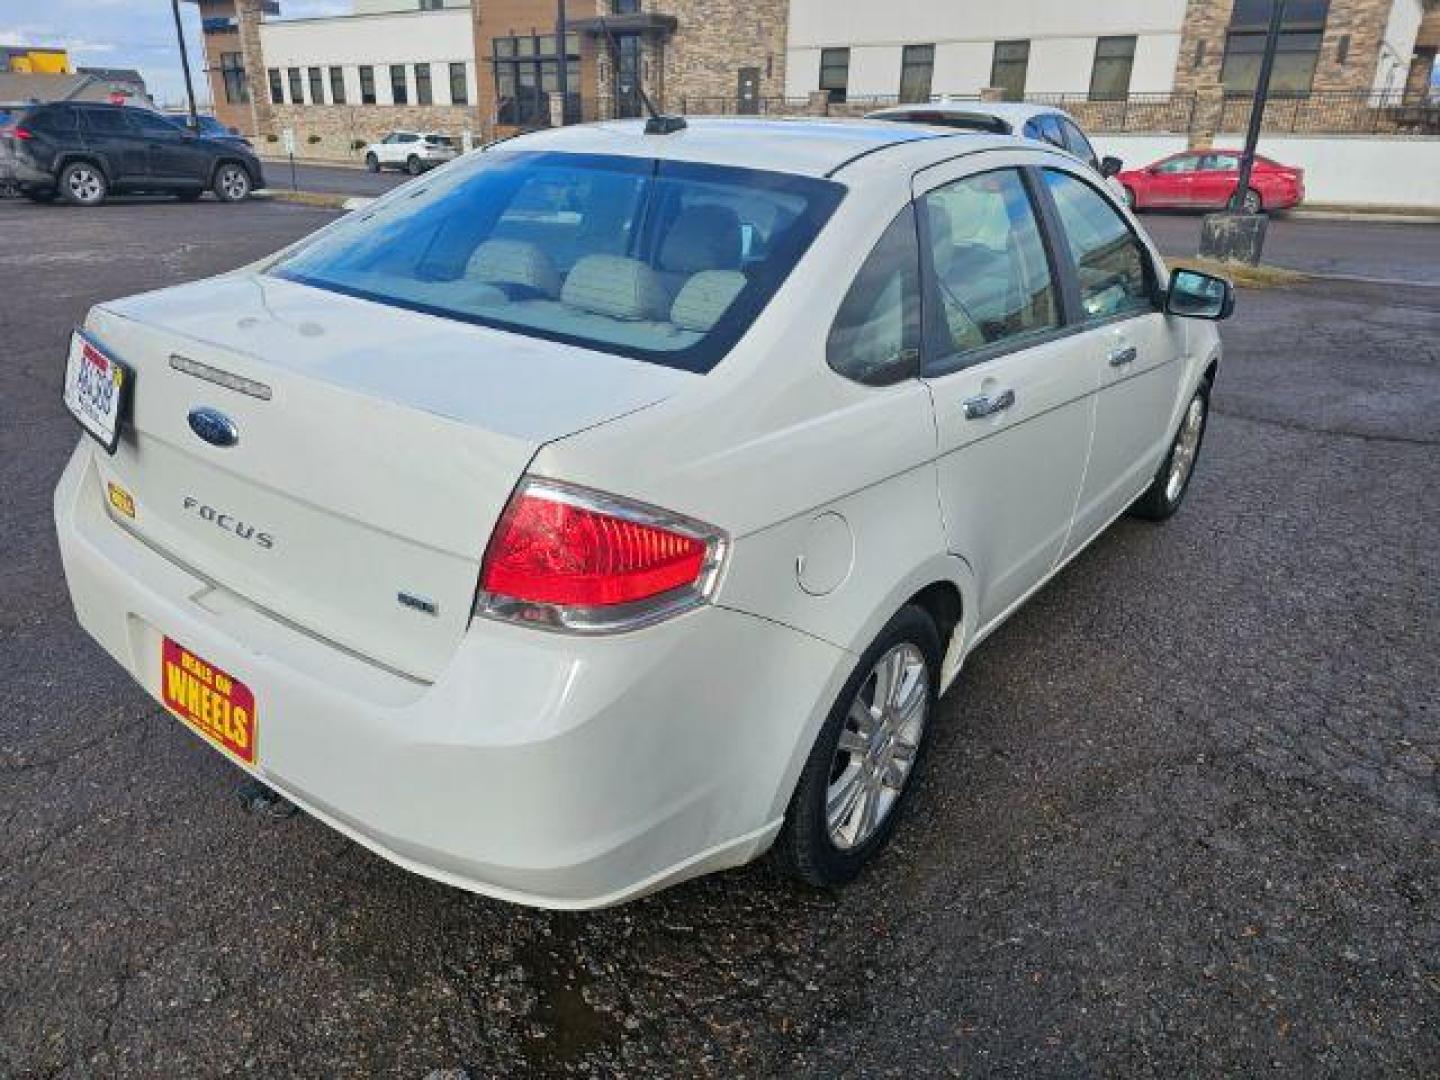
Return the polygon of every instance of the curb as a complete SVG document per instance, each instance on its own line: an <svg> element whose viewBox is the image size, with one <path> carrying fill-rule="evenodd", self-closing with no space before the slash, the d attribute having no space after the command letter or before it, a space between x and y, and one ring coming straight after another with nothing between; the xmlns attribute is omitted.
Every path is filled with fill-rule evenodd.
<svg viewBox="0 0 1440 1080"><path fill-rule="evenodd" d="M1381 224L1405 224L1440 225L1440 211L1409 211L1402 209L1391 211L1352 210L1343 208L1325 209L1293 209L1285 213L1285 219L1354 222Z"/></svg>
<svg viewBox="0 0 1440 1080"><path fill-rule="evenodd" d="M328 209L355 209L346 205L352 197L339 194L266 188L253 192L251 197L264 200L286 202Z"/></svg>

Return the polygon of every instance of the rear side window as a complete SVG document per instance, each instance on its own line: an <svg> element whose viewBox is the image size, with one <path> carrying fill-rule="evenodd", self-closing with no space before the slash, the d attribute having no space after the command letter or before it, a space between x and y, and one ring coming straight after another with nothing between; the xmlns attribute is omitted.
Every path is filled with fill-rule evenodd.
<svg viewBox="0 0 1440 1080"><path fill-rule="evenodd" d="M1060 320L1057 293L1034 207L1018 170L1003 169L964 178L929 192L920 200L929 238L928 252L936 296L931 325L938 347L937 356L946 368L998 347L1020 347L1026 340L1058 327Z"/></svg>
<svg viewBox="0 0 1440 1080"><path fill-rule="evenodd" d="M1063 150L1068 150L1063 132L1058 118L1051 114L1044 114L1033 118L1027 122L1024 129L1026 137L1049 143Z"/></svg>
<svg viewBox="0 0 1440 1080"><path fill-rule="evenodd" d="M917 374L921 327L920 312L919 253L913 207L908 205L887 228L856 275L842 303L827 338L827 362L838 374L867 385L888 385Z"/></svg>
<svg viewBox="0 0 1440 1080"><path fill-rule="evenodd" d="M110 135L131 136L135 133L129 124L123 111L119 109L91 109L83 112L85 130L89 133L100 135Z"/></svg>
<svg viewBox="0 0 1440 1080"><path fill-rule="evenodd" d="M1148 255L1119 212L1098 191L1072 175L1054 170L1045 170L1045 180L1057 208L1080 285L1082 309L1087 320L1100 320L1155 310L1155 297Z"/></svg>
<svg viewBox="0 0 1440 1080"><path fill-rule="evenodd" d="M701 372L713 367L749 327L829 218L845 190L833 181L746 169L638 158L544 152L493 151L473 156L425 181L413 192L346 219L270 269L277 276L379 302Z"/></svg>
<svg viewBox="0 0 1440 1080"><path fill-rule="evenodd" d="M34 111L23 119L24 126L42 134L61 136L74 133L77 127L77 117L74 108L63 106L52 106Z"/></svg>

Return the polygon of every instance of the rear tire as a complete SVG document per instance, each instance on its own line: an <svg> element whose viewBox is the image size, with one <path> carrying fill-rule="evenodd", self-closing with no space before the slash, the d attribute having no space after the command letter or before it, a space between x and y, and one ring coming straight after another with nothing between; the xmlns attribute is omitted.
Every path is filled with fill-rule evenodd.
<svg viewBox="0 0 1440 1080"><path fill-rule="evenodd" d="M229 203L243 201L250 194L252 183L249 173L243 166L232 162L222 164L217 171L214 180L212 190L220 201Z"/></svg>
<svg viewBox="0 0 1440 1080"><path fill-rule="evenodd" d="M923 609L909 604L894 616L859 660L820 731L801 774L773 852L782 870L814 886L834 887L853 880L884 846L897 824L915 786L913 778L921 764L933 729L942 649L935 623Z"/></svg>
<svg viewBox="0 0 1440 1080"><path fill-rule="evenodd" d="M424 170L424 166L421 160L416 155L412 155L407 159L406 166L406 171L411 177L420 175Z"/></svg>
<svg viewBox="0 0 1440 1080"><path fill-rule="evenodd" d="M1133 516L1156 522L1167 520L1178 510L1187 493L1200 452L1208 419L1211 385L1206 378L1201 382L1183 414L1175 437L1150 486L1129 510Z"/></svg>
<svg viewBox="0 0 1440 1080"><path fill-rule="evenodd" d="M366 154L365 161L366 170L372 173L378 173L380 170L379 158L372 152Z"/></svg>
<svg viewBox="0 0 1440 1080"><path fill-rule="evenodd" d="M60 175L58 187L60 198L71 205L84 206L97 206L103 203L108 193L108 183L101 169L90 161L77 161L66 165Z"/></svg>

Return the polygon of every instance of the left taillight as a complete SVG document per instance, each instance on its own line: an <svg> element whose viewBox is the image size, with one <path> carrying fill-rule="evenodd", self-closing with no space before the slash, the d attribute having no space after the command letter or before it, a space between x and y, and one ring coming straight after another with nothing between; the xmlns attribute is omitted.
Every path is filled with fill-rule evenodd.
<svg viewBox="0 0 1440 1080"><path fill-rule="evenodd" d="M539 479L527 479L518 487L497 524L484 557L475 607L477 615L576 633L606 633L638 628L673 616L704 603L713 594L728 546L724 532L716 528L671 512L580 487Z"/></svg>
<svg viewBox="0 0 1440 1080"><path fill-rule="evenodd" d="M27 128L22 126L16 126L13 130L13 135L17 140L24 141L30 140L34 138L34 133Z"/></svg>

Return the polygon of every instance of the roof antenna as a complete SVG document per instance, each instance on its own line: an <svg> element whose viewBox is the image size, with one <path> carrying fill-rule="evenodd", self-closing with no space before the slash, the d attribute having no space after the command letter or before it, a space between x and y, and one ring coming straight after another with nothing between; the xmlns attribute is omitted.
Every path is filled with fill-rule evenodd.
<svg viewBox="0 0 1440 1080"><path fill-rule="evenodd" d="M648 114L644 130L645 134L669 134L688 128L686 120L682 116L660 113L643 88L643 80L637 77L635 88ZM618 61L620 51L618 42L602 15L598 20L600 28L614 52Z"/></svg>

